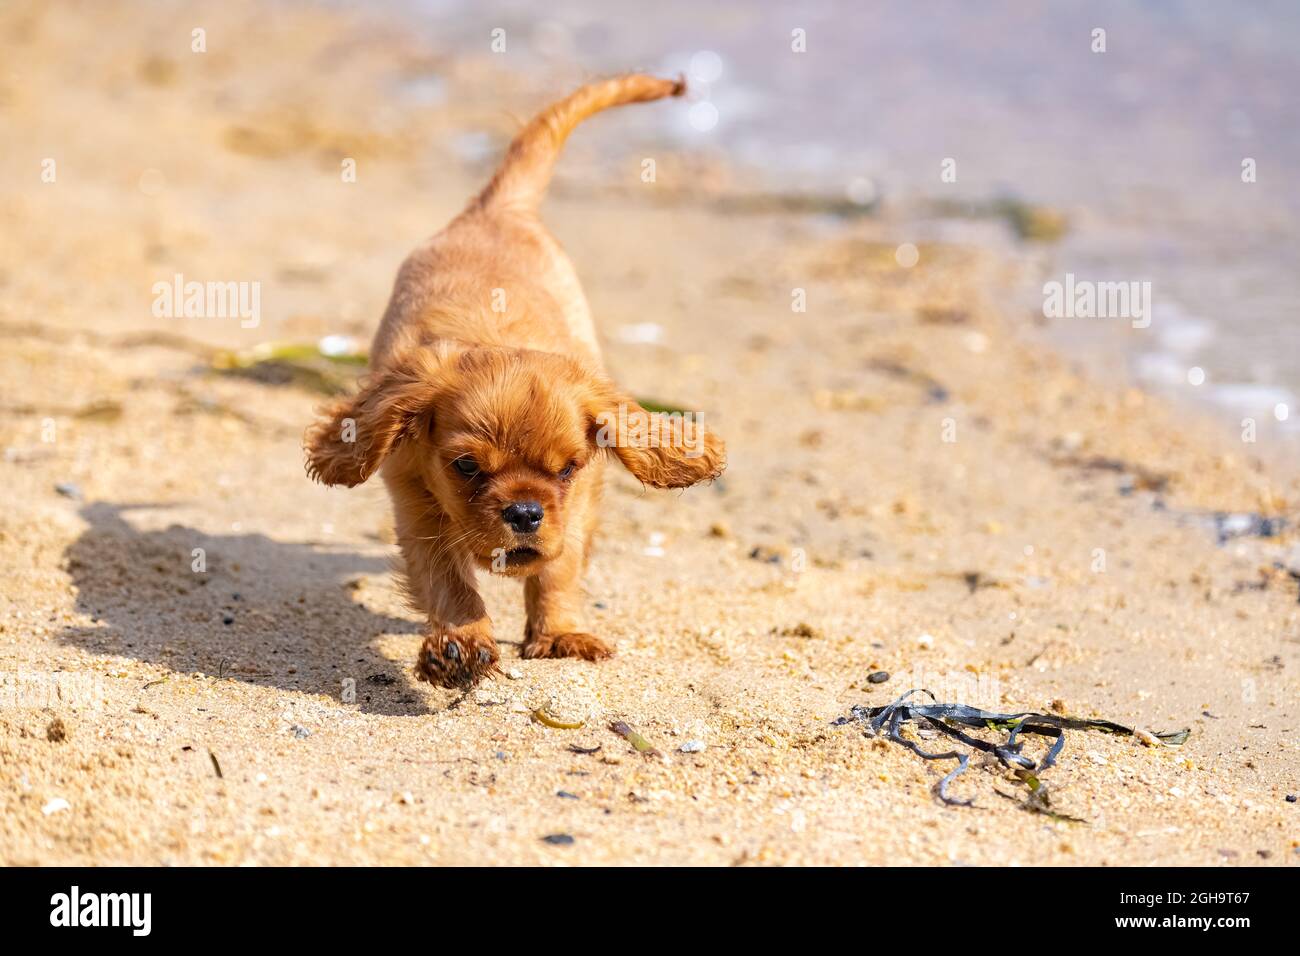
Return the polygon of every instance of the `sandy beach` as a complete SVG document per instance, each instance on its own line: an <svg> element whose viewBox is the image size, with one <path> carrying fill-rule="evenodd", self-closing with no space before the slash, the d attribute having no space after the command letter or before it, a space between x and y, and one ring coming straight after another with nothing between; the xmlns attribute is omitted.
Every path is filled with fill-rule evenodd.
<svg viewBox="0 0 1300 956"><path fill-rule="evenodd" d="M487 52L430 50L395 23L295 5L106 3L14 2L0 10L0 334L0 862L7 865L774 864L1296 865L1300 856L1300 653L1300 483L1230 432L1133 390L1096 383L1035 340L1033 316L1008 307L1032 280L1017 263L978 246L921 243L907 266L908 223L890 214L834 219L763 201L724 162L648 144L636 112L689 108L674 101L634 107L583 126L561 162L544 217L578 266L613 373L634 395L701 412L728 440L724 480L682 492L652 492L612 469L601 536L587 581L594 630L617 646L607 663L521 660L518 583L485 582L507 675L462 694L414 680L421 623L393 587L392 517L381 485L326 490L304 477L301 438L324 394L302 381L218 372L222 352L343 335L368 343L401 259L477 191L520 120L566 89L537 89ZM986 709L1101 717L1153 731L1191 728L1180 748L1076 730L1044 780L1061 819L1028 810L1024 785L998 765L977 762L952 788L974 808L943 807L931 790L948 768L835 719L914 687ZM184 279L259 284L259 317L157 317L154 286ZM608 728L626 722L661 752L646 757ZM579 729L552 728L533 718L538 707Z"/></svg>

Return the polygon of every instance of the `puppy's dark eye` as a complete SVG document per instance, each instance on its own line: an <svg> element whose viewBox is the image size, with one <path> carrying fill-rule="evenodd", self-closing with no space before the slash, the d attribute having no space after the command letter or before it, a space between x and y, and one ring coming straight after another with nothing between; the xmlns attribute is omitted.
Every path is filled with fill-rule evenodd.
<svg viewBox="0 0 1300 956"><path fill-rule="evenodd" d="M566 481L570 479L577 469L577 462L569 462L558 474L559 479Z"/></svg>
<svg viewBox="0 0 1300 956"><path fill-rule="evenodd" d="M467 456L456 459L452 464L462 476L467 478L472 477L478 474L480 470L478 463L472 458Z"/></svg>

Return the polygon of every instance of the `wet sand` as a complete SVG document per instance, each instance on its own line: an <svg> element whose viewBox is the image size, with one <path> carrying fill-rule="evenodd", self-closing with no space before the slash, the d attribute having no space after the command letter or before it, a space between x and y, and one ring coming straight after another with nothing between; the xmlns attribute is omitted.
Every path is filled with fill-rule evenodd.
<svg viewBox="0 0 1300 956"><path fill-rule="evenodd" d="M1255 463L1248 446L1138 393L1094 385L1024 335L1025 317L1002 307L1024 276L994 252L927 244L909 269L894 254L907 232L888 217L837 223L726 201L735 185L724 170L664 151L654 185L640 182L641 160L591 122L576 135L545 216L576 262L607 345L610 370L637 395L702 411L730 443L725 480L682 493L653 493L616 474L588 584L593 625L619 652L606 663L520 660L521 602L515 582L485 583L509 675L464 695L413 680L420 625L390 581L391 523L381 487L327 491L304 478L299 440L320 394L211 372L211 349L343 334L368 339L402 256L457 211L516 122L549 97L486 60L429 52L391 26L308 9L232 4L192 11L108 2L91 5L8 4L0 14L7 68L0 81L0 240L0 580L0 862L8 864L987 864L1295 864L1300 617L1291 538L1217 535L1212 511L1295 518L1296 480ZM1025 811L1024 788L999 767L976 766L952 788L976 809L941 807L930 790L946 767L832 721L857 704L881 704L916 684L985 708L1050 710L1193 734L1180 749L1076 731L1045 781L1070 824ZM155 318L152 287L178 273L197 281L260 281L263 321ZM645 758L607 727L623 720L663 753ZM421 106L393 92L431 86L447 97ZM583 728L551 729L530 716L538 706ZM658 343L629 342L640 322L661 327ZM190 53L190 29L202 23L209 51ZM42 159L53 157L57 180L41 182ZM807 311L791 311L793 289L806 290ZM339 176L346 158L357 160L356 183Z"/></svg>

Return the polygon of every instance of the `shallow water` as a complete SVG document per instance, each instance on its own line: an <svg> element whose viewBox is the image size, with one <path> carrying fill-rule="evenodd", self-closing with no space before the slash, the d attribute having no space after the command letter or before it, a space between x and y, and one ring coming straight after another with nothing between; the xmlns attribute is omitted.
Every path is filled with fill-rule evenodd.
<svg viewBox="0 0 1300 956"><path fill-rule="evenodd" d="M902 207L931 200L978 200L1007 195L1060 207L1069 213L1071 230L1046 258L1043 278L1151 283L1150 326L1136 329L1128 317L1058 319L1049 324L1052 337L1087 364L1113 371L1116 358L1146 387L1258 421L1261 439L1292 446L1300 442L1300 326L1295 315L1300 296L1300 188L1300 4L1118 3L805 3L577 2L479 4L463 0L406 0L412 23L451 52L486 49L492 28L507 30L506 67L549 77L640 68L690 74L697 103L690 111L657 111L662 134L760 171L774 188L827 192ZM1255 161L1256 182L1243 182L1243 160ZM941 179L944 160L955 160L955 183ZM1105 29L1105 52L1095 52L1095 28ZM796 30L804 30L805 51L795 53Z"/></svg>

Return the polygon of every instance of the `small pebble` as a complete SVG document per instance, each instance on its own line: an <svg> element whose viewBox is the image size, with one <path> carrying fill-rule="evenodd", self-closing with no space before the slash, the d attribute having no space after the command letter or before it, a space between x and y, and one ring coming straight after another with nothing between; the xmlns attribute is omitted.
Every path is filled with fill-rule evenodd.
<svg viewBox="0 0 1300 956"><path fill-rule="evenodd" d="M1291 803L1297 803L1297 795L1293 794L1289 794L1285 796L1286 802Z"/></svg>
<svg viewBox="0 0 1300 956"><path fill-rule="evenodd" d="M524 676L523 672L517 668L512 668L505 673L507 677L512 680L521 680Z"/></svg>
<svg viewBox="0 0 1300 956"><path fill-rule="evenodd" d="M931 648L934 644L934 637L928 633L924 633L918 637L917 642L918 646L922 648Z"/></svg>
<svg viewBox="0 0 1300 956"><path fill-rule="evenodd" d="M786 628L781 632L785 635L811 639L821 637L820 633L811 625L806 622L799 622L798 624Z"/></svg>
<svg viewBox="0 0 1300 956"><path fill-rule="evenodd" d="M291 728L293 735L297 738L305 738L311 736L312 732L308 729L300 725L294 724Z"/></svg>
<svg viewBox="0 0 1300 956"><path fill-rule="evenodd" d="M867 679L869 683L876 684L883 683L889 680L891 675L886 671L876 671L868 675Z"/></svg>
<svg viewBox="0 0 1300 956"><path fill-rule="evenodd" d="M66 726L60 717L55 716L48 725L46 732L47 740L51 742L57 743L66 741L68 734Z"/></svg>
<svg viewBox="0 0 1300 956"><path fill-rule="evenodd" d="M556 791L556 796L563 799L577 800L581 798L579 796L568 791L562 790Z"/></svg>
<svg viewBox="0 0 1300 956"><path fill-rule="evenodd" d="M679 749L681 753L697 753L702 752L706 749L706 745L703 741L693 739L682 744Z"/></svg>
<svg viewBox="0 0 1300 956"><path fill-rule="evenodd" d="M554 833L542 837L543 842L547 843L554 846L566 846L574 844L575 840L573 836L563 833Z"/></svg>
<svg viewBox="0 0 1300 956"><path fill-rule="evenodd" d="M233 616L227 614L223 616L223 624L227 626L233 624L234 620Z"/></svg>
<svg viewBox="0 0 1300 956"><path fill-rule="evenodd" d="M58 812L69 810L71 805L65 798L57 797L50 800L42 806L42 813L47 816L51 815Z"/></svg>
<svg viewBox="0 0 1300 956"><path fill-rule="evenodd" d="M84 494L78 484L70 482L60 482L55 484L54 489L60 495L75 500L81 500Z"/></svg>

